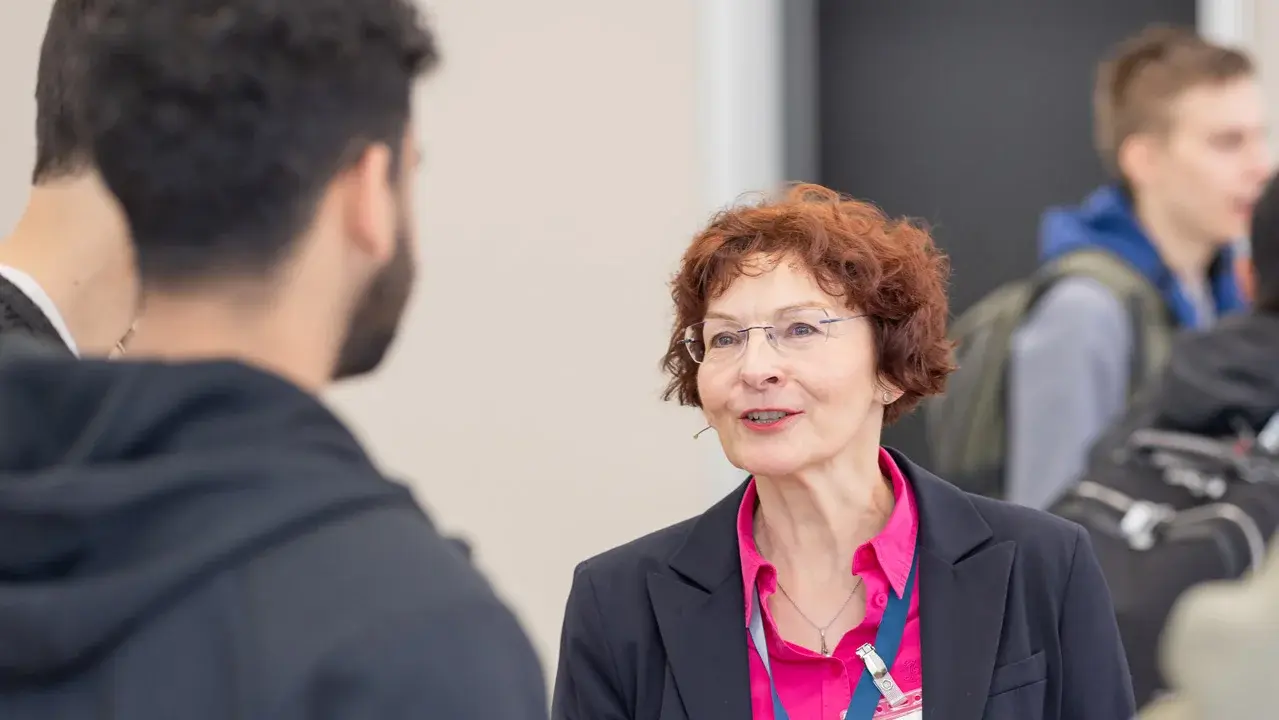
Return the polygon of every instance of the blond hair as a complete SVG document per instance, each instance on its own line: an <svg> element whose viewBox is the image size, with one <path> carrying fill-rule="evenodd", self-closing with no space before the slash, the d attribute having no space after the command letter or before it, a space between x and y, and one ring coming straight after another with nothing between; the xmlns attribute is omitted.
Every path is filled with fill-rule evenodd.
<svg viewBox="0 0 1279 720"><path fill-rule="evenodd" d="M1218 84L1252 75L1255 69L1250 58L1241 51L1211 43L1189 30L1164 26L1153 26L1119 44L1111 56L1099 66L1094 96L1094 121L1095 143L1102 162L1110 172L1119 175L1118 160L1119 149L1127 138L1138 133L1167 131L1171 122L1169 106L1176 98L1189 89L1207 84Z"/></svg>

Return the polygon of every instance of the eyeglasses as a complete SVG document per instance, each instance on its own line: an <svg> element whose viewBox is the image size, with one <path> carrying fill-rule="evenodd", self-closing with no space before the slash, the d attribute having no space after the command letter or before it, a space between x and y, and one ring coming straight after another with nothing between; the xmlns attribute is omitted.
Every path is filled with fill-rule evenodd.
<svg viewBox="0 0 1279 720"><path fill-rule="evenodd" d="M762 330L770 345L780 353L797 354L825 344L835 324L865 316L864 314L836 317L819 308L784 311L775 316L771 323L744 327L737 322L716 318L696 323L685 329L682 343L692 360L698 364L732 362L744 354L752 330Z"/></svg>

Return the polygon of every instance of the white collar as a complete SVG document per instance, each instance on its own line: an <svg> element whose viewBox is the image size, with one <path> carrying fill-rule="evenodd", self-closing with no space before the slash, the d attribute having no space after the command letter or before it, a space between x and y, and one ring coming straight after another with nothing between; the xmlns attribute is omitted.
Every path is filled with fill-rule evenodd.
<svg viewBox="0 0 1279 720"><path fill-rule="evenodd" d="M26 273L11 266L0 265L0 276L9 281L20 290L39 308L54 327L63 341L74 355L79 355L77 346L62 315L50 297L33 277Z"/></svg>

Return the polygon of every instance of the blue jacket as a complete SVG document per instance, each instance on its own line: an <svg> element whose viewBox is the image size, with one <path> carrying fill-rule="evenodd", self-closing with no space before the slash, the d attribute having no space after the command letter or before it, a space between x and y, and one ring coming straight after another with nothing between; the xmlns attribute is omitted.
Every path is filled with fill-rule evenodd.
<svg viewBox="0 0 1279 720"><path fill-rule="evenodd" d="M1049 209L1042 218L1040 240L1040 258L1045 263L1076 250L1093 247L1106 249L1124 259L1151 281L1163 294L1170 310L1181 327L1200 328L1211 324L1211 318L1198 318L1193 304L1160 257L1156 249L1138 223L1129 200L1118 187L1105 186L1092 193L1080 207ZM1245 303L1233 272L1232 249L1225 248L1212 266L1209 277L1218 317L1244 309Z"/></svg>

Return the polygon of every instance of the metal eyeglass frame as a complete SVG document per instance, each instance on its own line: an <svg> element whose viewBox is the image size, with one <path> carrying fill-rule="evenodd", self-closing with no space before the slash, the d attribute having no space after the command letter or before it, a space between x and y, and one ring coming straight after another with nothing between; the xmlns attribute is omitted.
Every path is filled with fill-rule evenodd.
<svg viewBox="0 0 1279 720"><path fill-rule="evenodd" d="M763 331L767 341L774 349L780 351L779 343L773 331L777 329L775 325L754 325L738 329L734 331L744 338L742 349L738 355L744 354L750 338L750 331L758 329ZM686 326L684 333L686 337L678 342L684 347L689 357L697 364L703 364L704 358L699 360L692 349L693 343L697 341L691 335L695 332L695 328L705 324L705 320ZM817 322L822 325L830 325L844 321L867 317L867 313L837 317L827 317Z"/></svg>

